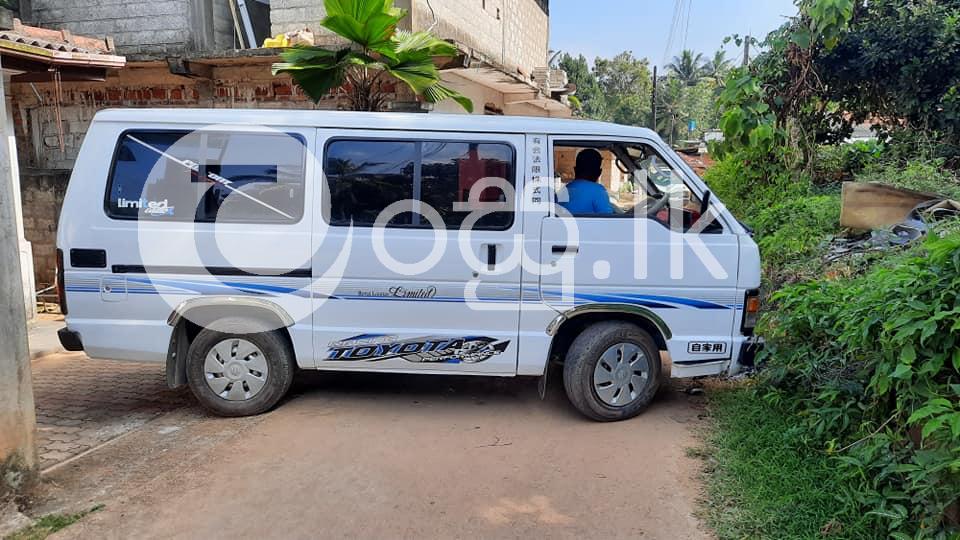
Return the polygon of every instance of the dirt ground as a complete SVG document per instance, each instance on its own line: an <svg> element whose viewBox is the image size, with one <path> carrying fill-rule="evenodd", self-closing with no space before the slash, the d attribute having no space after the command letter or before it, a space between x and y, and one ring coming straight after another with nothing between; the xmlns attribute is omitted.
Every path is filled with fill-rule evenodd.
<svg viewBox="0 0 960 540"><path fill-rule="evenodd" d="M695 443L691 430L699 421L698 399L673 388L664 389L647 412L632 421L604 425L584 420L565 402L560 381L554 380L545 401L540 401L535 380L517 380L342 374L311 374L299 380L289 398L275 411L255 418L221 419L206 415L192 402L45 474L47 488L30 514L82 510L101 504L105 506L52 538L316 538L320 537L439 538L707 538L693 515L698 489L695 479L697 464L684 450Z"/></svg>

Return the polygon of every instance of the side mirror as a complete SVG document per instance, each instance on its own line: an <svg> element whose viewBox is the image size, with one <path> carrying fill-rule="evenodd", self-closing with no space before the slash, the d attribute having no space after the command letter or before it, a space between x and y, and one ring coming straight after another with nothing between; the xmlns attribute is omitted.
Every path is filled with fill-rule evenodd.
<svg viewBox="0 0 960 540"><path fill-rule="evenodd" d="M704 194L702 200L700 208L700 215L701 217L705 215L709 209L709 205L712 197L712 193L709 189Z"/></svg>

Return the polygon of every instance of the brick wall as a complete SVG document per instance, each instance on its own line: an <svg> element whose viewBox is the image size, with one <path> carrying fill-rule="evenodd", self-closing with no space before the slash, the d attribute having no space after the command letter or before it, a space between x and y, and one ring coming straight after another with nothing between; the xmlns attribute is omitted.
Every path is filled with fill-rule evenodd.
<svg viewBox="0 0 960 540"><path fill-rule="evenodd" d="M342 104L332 97L315 106L288 77L272 77L268 63L259 65L215 67L212 79L193 79L170 74L165 65L126 68L109 77L106 82L63 83L60 109L63 143L62 151L56 120L56 103L53 85L49 83L12 84L10 90L21 167L45 169L71 169L91 119L98 110L114 107L194 107L336 109Z"/></svg>
<svg viewBox="0 0 960 540"><path fill-rule="evenodd" d="M170 74L165 64L124 68L104 82L64 82L61 98L60 114L64 142L62 151L56 127L56 111L53 87L51 83L13 83L8 88L20 165L25 236L33 245L35 279L38 284L53 282L55 271L55 246L58 218L70 172L90 123L98 110L113 107L179 107L334 109L346 105L333 96L315 105L287 77L272 77L268 62L263 64L214 67L212 79L193 79Z"/></svg>

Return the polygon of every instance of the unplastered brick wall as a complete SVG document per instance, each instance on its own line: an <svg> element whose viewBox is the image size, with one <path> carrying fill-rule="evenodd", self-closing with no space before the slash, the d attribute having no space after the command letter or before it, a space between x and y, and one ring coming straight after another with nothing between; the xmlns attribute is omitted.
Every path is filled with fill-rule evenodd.
<svg viewBox="0 0 960 540"><path fill-rule="evenodd" d="M211 79L188 78L170 74L165 65L126 68L103 82L63 82L59 108L61 130L57 129L57 101L53 85L49 83L16 83L9 86L21 166L42 169L68 169L72 167L90 122L98 110L116 107L176 107L337 109L346 107L343 100L332 96L315 106L288 77L272 77L268 63L256 65L215 67ZM59 142L62 135L63 149Z"/></svg>
<svg viewBox="0 0 960 540"><path fill-rule="evenodd" d="M263 64L214 67L211 79L193 79L170 74L165 64L125 68L103 82L63 82L59 108L63 142L62 150L56 120L57 107L53 85L49 83L13 83L8 88L20 162L22 195L26 238L33 244L36 283L52 283L55 270L55 243L57 220L70 173L90 123L97 111L107 108L126 107L332 109L347 108L344 99L333 96L314 105L288 77L272 77L268 63ZM398 99L413 99L403 93L392 96Z"/></svg>

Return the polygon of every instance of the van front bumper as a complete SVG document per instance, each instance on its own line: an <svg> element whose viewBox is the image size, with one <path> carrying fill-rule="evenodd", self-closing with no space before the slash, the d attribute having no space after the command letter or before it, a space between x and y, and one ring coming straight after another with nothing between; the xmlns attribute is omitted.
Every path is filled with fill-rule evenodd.
<svg viewBox="0 0 960 540"><path fill-rule="evenodd" d="M74 352L84 350L82 342L79 333L78 333L65 327L58 330L57 334L61 344L65 350Z"/></svg>

